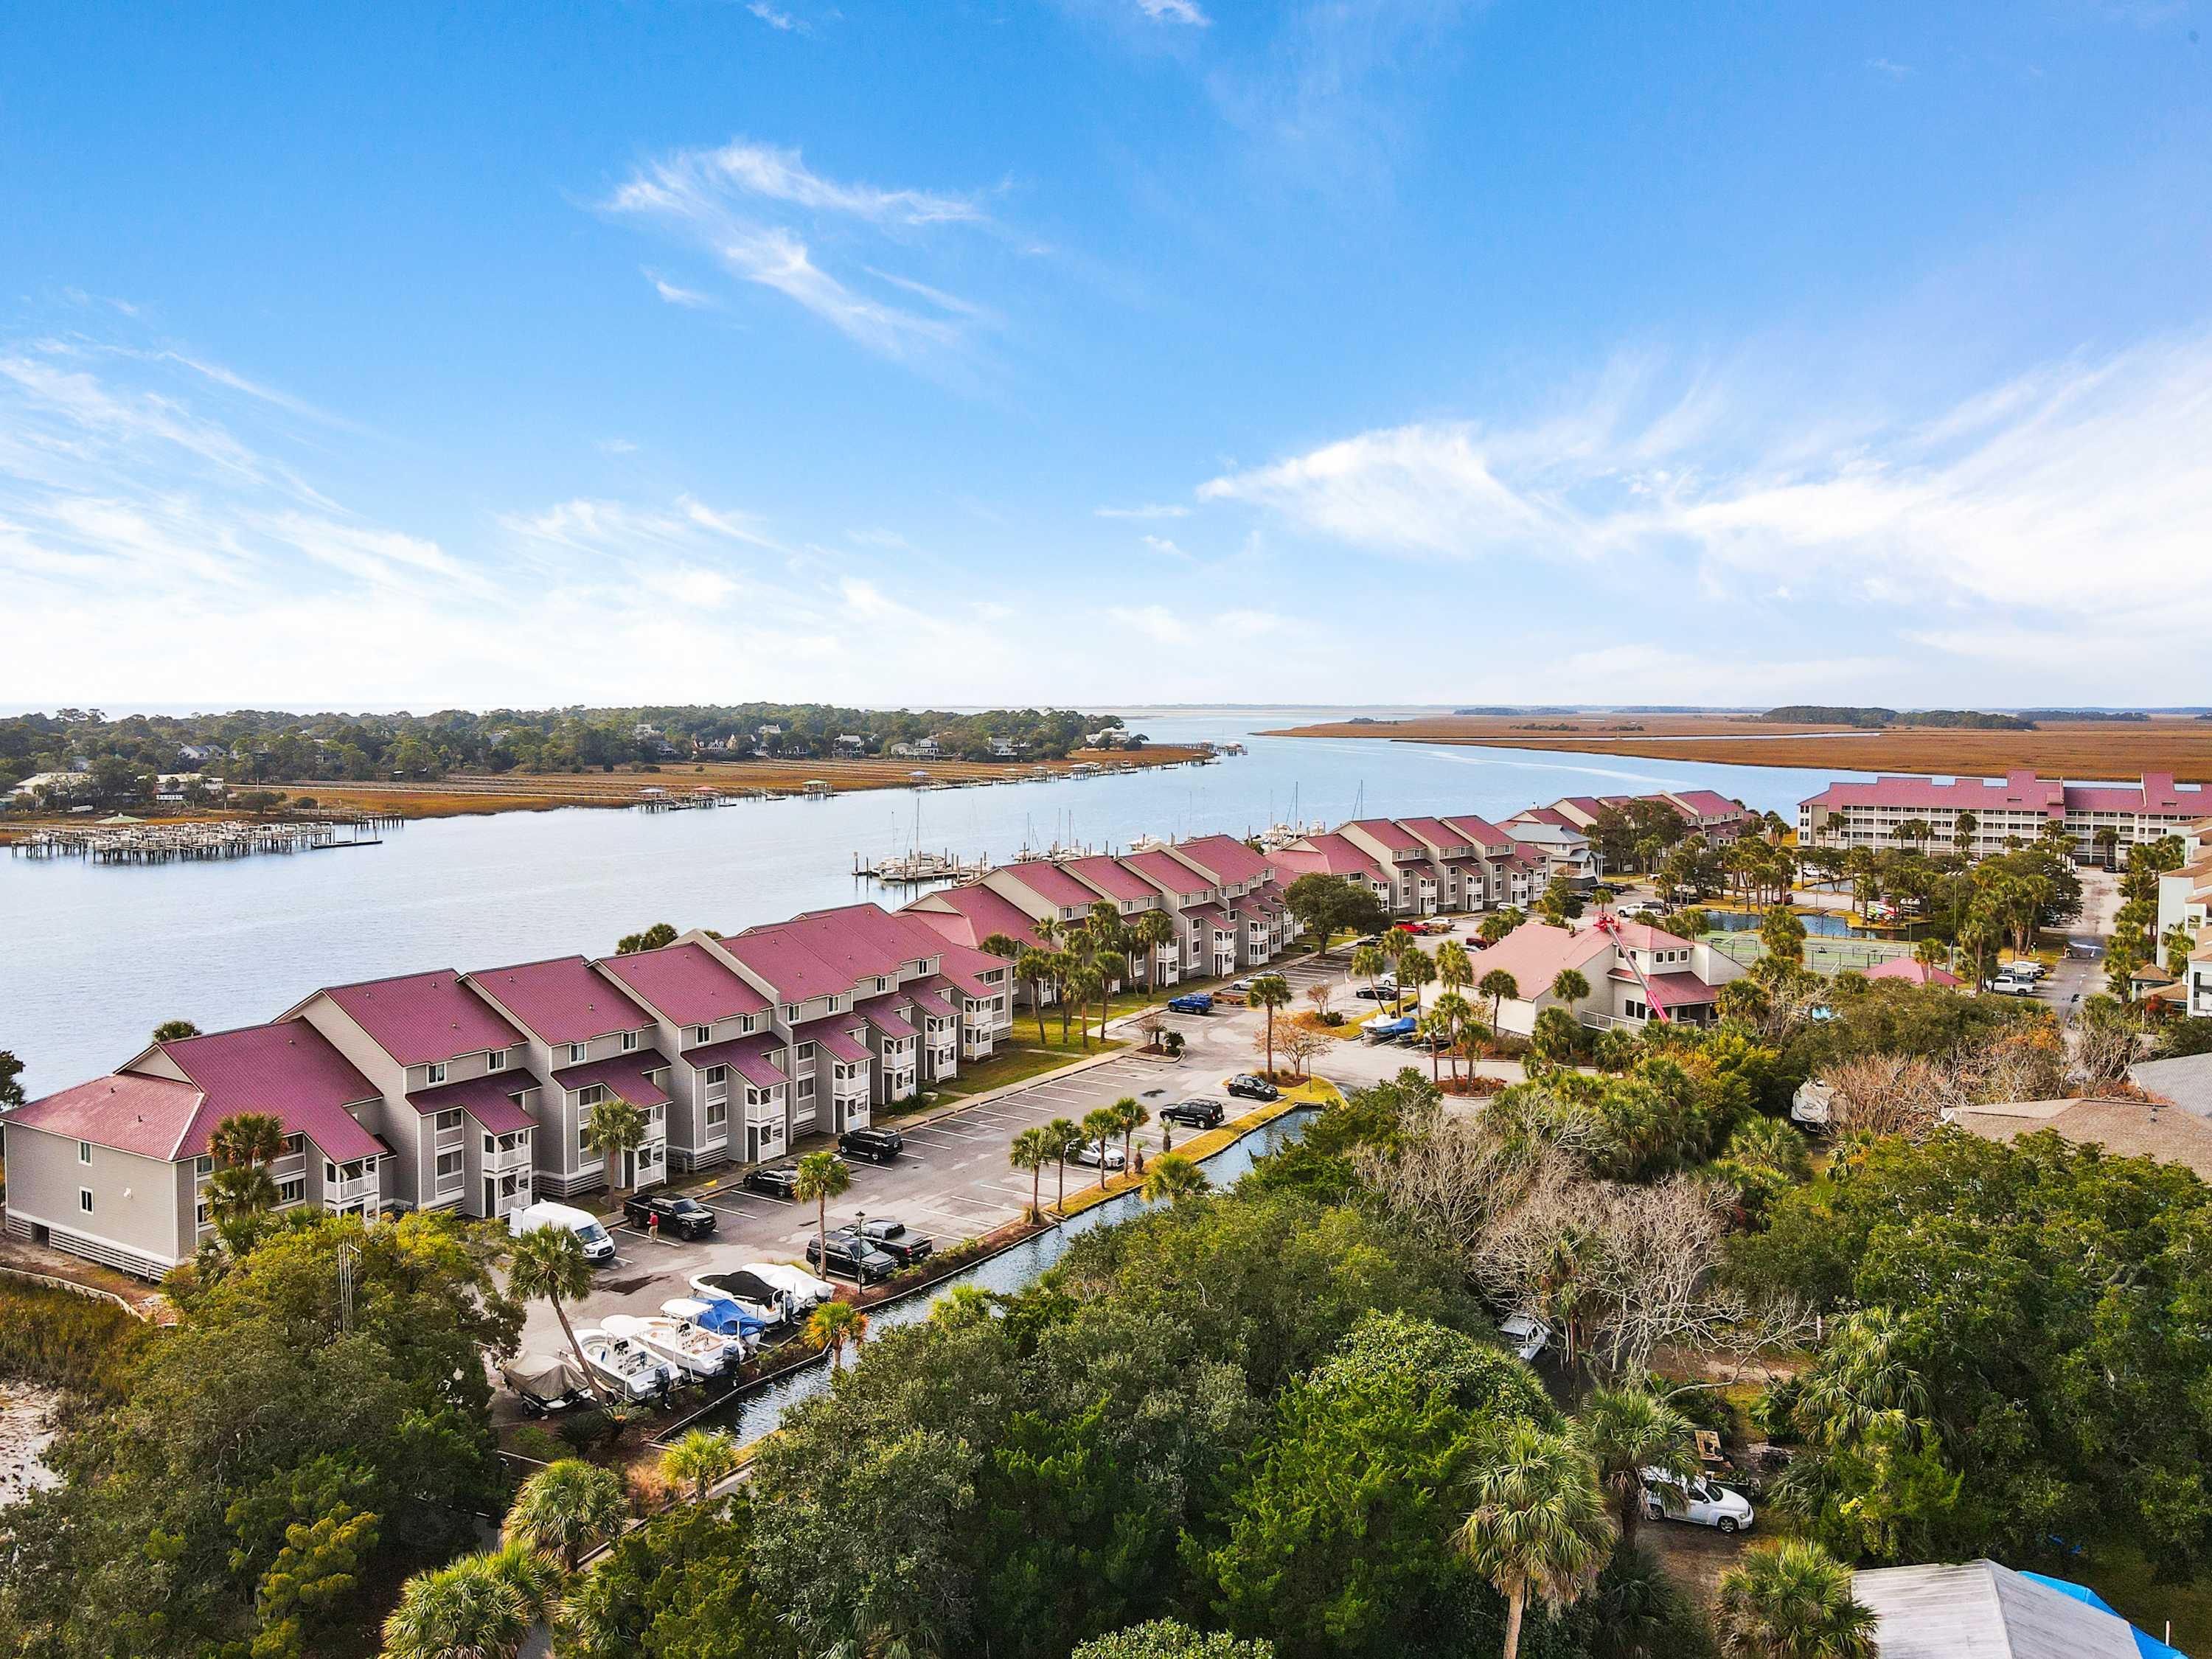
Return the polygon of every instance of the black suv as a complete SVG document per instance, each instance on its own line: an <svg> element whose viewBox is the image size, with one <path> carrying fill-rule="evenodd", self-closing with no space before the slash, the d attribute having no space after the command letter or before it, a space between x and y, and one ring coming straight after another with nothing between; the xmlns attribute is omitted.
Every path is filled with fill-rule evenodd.
<svg viewBox="0 0 2212 1659"><path fill-rule="evenodd" d="M903 1150L903 1138L896 1131L869 1127L848 1132L839 1137L839 1150L850 1156L877 1164L887 1164L896 1159Z"/></svg>
<svg viewBox="0 0 2212 1659"><path fill-rule="evenodd" d="M1232 1078L1224 1087L1231 1096L1263 1102L1272 1102L1279 1098L1280 1091L1274 1085L1257 1076L1247 1074Z"/></svg>
<svg viewBox="0 0 2212 1659"><path fill-rule="evenodd" d="M902 1267L913 1266L929 1258L933 1252L933 1240L906 1227L902 1222L892 1218L884 1218L867 1219L857 1228L869 1242ZM849 1224L833 1236L851 1236L857 1229Z"/></svg>
<svg viewBox="0 0 2212 1659"><path fill-rule="evenodd" d="M759 1167L749 1171L744 1178L743 1184L747 1189L787 1200L793 1200L799 1174L795 1163L788 1163Z"/></svg>
<svg viewBox="0 0 2212 1659"><path fill-rule="evenodd" d="M640 1228L647 1228L656 1217L660 1230L691 1240L714 1233L718 1221L714 1211L690 1197L655 1193L633 1195L623 1201L624 1219Z"/></svg>
<svg viewBox="0 0 2212 1659"><path fill-rule="evenodd" d="M1158 1115L1161 1120L1200 1129L1209 1129L1218 1127L1224 1121L1225 1112L1221 1102L1206 1098L1193 1098L1170 1104L1161 1109Z"/></svg>
<svg viewBox="0 0 2212 1659"><path fill-rule="evenodd" d="M830 1234L826 1261L820 1238L809 1238L805 1249L806 1261L828 1276L848 1278L864 1286L881 1280L897 1272L900 1263L885 1251L858 1239L849 1230Z"/></svg>

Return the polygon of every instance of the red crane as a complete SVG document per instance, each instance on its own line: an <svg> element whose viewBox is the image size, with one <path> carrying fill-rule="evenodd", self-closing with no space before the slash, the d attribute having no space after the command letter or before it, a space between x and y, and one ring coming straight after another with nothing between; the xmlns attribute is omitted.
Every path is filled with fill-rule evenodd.
<svg viewBox="0 0 2212 1659"><path fill-rule="evenodd" d="M1644 1002L1652 1017L1662 1023L1673 1023L1671 1016L1663 1004L1653 995L1650 981L1636 962L1633 951L1623 941L1620 921L1609 913L1601 912L1594 923L1595 928L1613 938L1618 957L1624 962L1644 994Z"/></svg>

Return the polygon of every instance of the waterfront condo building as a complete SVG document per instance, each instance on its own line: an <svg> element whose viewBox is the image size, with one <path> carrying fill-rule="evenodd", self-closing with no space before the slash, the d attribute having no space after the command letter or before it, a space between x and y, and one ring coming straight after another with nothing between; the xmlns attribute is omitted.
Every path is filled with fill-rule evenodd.
<svg viewBox="0 0 2212 1659"><path fill-rule="evenodd" d="M2200 786L2178 787L2171 774L2145 774L2136 787L2072 784L2040 779L2030 769L2015 769L2000 779L1882 776L1869 783L1837 783L1799 805L1797 829L1800 843L1845 848L1904 846L1899 830L1915 822L1928 826L1929 845L1978 858L2003 852L2013 843L2032 842L2053 824L2063 827L2081 861L2101 857L2098 832L2112 830L2120 857L2134 845L2185 832L2212 808L2212 794Z"/></svg>

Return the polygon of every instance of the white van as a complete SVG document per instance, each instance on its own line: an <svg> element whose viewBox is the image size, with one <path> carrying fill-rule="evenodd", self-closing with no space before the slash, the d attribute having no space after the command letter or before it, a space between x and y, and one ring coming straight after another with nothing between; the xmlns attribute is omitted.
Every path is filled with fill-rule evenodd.
<svg viewBox="0 0 2212 1659"><path fill-rule="evenodd" d="M582 1243L586 1261L596 1266L613 1261L617 1253L614 1241L597 1218L580 1209L555 1202L542 1201L509 1213L510 1233L516 1237L543 1228L561 1228L574 1233Z"/></svg>

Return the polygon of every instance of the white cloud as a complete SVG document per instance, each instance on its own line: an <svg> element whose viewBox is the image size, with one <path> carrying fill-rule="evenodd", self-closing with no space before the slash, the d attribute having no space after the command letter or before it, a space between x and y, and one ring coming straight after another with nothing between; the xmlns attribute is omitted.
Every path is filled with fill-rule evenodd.
<svg viewBox="0 0 2212 1659"><path fill-rule="evenodd" d="M751 0L745 9L755 17L780 31L793 32L801 27L799 20L791 14L780 10L765 0Z"/></svg>
<svg viewBox="0 0 2212 1659"><path fill-rule="evenodd" d="M1880 57L1867 59L1866 68L1893 81L1903 80L1913 73L1911 66Z"/></svg>
<svg viewBox="0 0 2212 1659"><path fill-rule="evenodd" d="M857 271L927 301L926 312L868 291L822 267L796 221L801 217L842 232L866 228L885 239L906 241L940 226L984 226L991 221L973 196L840 181L812 171L797 149L737 141L720 148L678 150L640 167L602 205L610 214L649 222L708 252L737 279L778 292L871 349L897 360L945 352L961 344L969 326L986 315L982 308L937 286L862 264ZM707 297L653 279L665 299L687 306L708 303Z"/></svg>
<svg viewBox="0 0 2212 1659"><path fill-rule="evenodd" d="M1177 519L1188 516L1192 509L1187 506L1177 504L1149 504L1129 507L1099 507L1094 509L1095 517L1115 520L1144 520Z"/></svg>
<svg viewBox="0 0 2212 1659"><path fill-rule="evenodd" d="M1158 553L1181 559L1187 559L1191 556L1172 540L1149 534L1140 536L1141 544Z"/></svg>
<svg viewBox="0 0 2212 1659"><path fill-rule="evenodd" d="M645 273L659 297L668 303L691 309L709 309L714 307L715 301L709 296L696 290L683 288L648 270Z"/></svg>
<svg viewBox="0 0 2212 1659"><path fill-rule="evenodd" d="M1136 0L1137 7L1151 20L1200 27L1209 27L1212 21L1194 0Z"/></svg>

